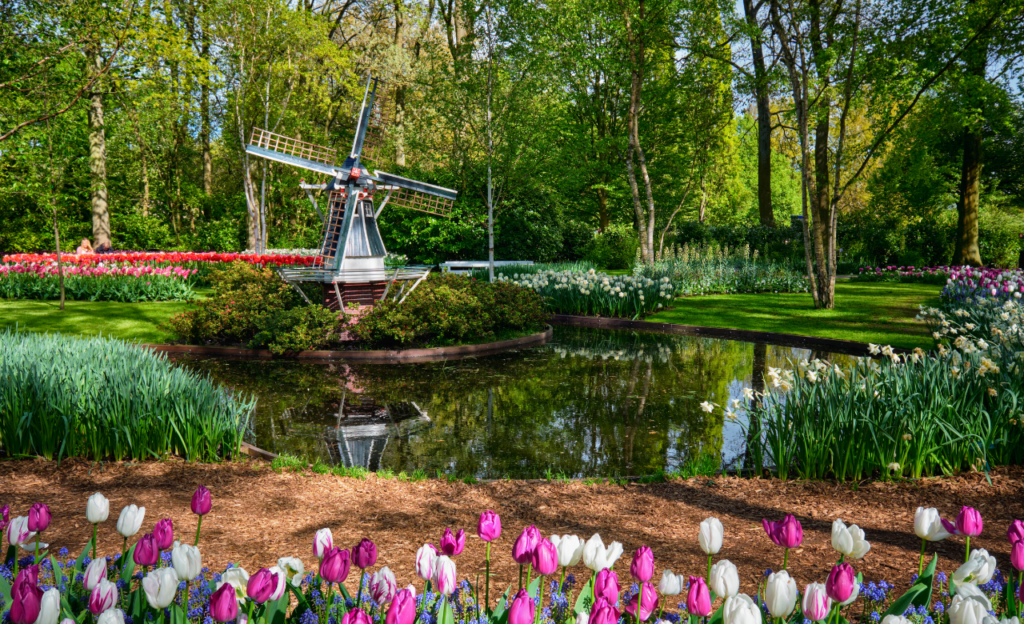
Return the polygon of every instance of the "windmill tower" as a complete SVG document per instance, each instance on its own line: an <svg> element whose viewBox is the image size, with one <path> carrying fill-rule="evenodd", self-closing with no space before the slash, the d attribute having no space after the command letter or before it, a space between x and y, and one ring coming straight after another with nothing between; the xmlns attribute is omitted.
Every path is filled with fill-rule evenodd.
<svg viewBox="0 0 1024 624"><path fill-rule="evenodd" d="M385 267L384 259L387 252L378 228L378 218L387 204L449 218L457 191L375 170L372 174L360 162L364 152L368 159L374 160L376 150L381 147L387 120L386 100L382 80L371 75L367 79L351 152L339 166L336 151L254 127L247 150L249 154L328 176L328 181L322 184L302 184L324 224L319 255L311 267L279 269L278 273L309 302L299 283L313 282L322 284L322 303L333 309L341 309L347 304L372 305L392 293L392 297L401 301L428 275L432 267L424 266ZM323 215L316 203L312 190L324 190L329 194L327 215ZM387 193L376 208L374 197L379 192Z"/></svg>

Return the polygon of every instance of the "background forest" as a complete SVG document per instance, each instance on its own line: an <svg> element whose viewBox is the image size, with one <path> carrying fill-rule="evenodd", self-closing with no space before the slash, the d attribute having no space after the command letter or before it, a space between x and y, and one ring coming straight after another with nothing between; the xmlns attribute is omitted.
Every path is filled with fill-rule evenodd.
<svg viewBox="0 0 1024 624"><path fill-rule="evenodd" d="M367 71L387 79L391 121L372 167L457 189L461 195L450 221L395 208L381 216L387 249L418 262L487 258L487 168L493 173L496 258L547 261L589 258L606 268L624 268L638 256L653 260L668 246L704 243L752 247L803 266L808 245L820 281L858 266L880 264L1016 264L1024 228L1024 103L1022 77L1024 5L1020 0L897 1L861 0L492 0L24 0L0 5L0 252L53 250L56 226L66 251L84 237L122 249L236 250L317 247L321 225L292 168L246 157L244 149L254 126L347 151Z"/></svg>

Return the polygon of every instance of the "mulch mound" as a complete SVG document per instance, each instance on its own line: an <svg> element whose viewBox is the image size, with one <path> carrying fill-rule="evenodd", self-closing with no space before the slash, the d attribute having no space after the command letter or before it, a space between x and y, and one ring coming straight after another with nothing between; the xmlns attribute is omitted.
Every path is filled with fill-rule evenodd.
<svg viewBox="0 0 1024 624"><path fill-rule="evenodd" d="M217 572L231 561L252 573L284 556L299 556L310 571L317 565L310 546L316 529L330 527L337 546L350 547L366 536L379 545L379 564L392 568L401 586L412 582L421 587L414 570L415 551L425 542L437 543L445 526L467 529L466 551L456 559L460 577L474 581L483 573L484 545L475 535L479 511L490 508L501 515L504 534L492 545L492 571L497 587L515 582L519 569L510 556L512 544L524 525L535 524L544 535L573 533L587 539L597 531L607 543L620 540L626 551L616 567L625 584L632 550L645 543L655 553L657 583L662 568L701 576L707 561L697 545L698 523L715 515L725 524L725 542L717 559L727 558L739 566L743 592L754 593L765 569L781 567L783 551L771 543L761 527L761 518L780 519L786 512L795 514L804 527L804 545L790 553L789 568L800 583L823 582L838 556L830 547L831 521L836 518L863 527L873 548L863 560L852 563L869 580L887 580L903 590L917 570L920 542L913 532L913 517L917 506L935 507L952 520L962 504L976 507L984 517L985 531L971 546L989 549L1004 572L1011 571L1005 530L1012 518L1024 518L1024 469L1001 469L991 475L991 486L981 474L897 483L838 484L724 477L630 486L506 481L472 485L439 481L405 482L371 476L364 480L316 474L276 473L265 463L253 460L218 465L190 464L178 461L95 465L82 461L48 462L40 461L0 462L0 504L10 503L12 516L25 514L33 502L46 502L53 512L53 522L43 537L55 550L65 546L77 555L92 533L84 514L87 497L98 490L111 500L110 519L99 528L100 553L119 553L122 545L114 525L122 507L132 503L146 507L145 532L163 517L173 518L176 535L191 542L198 518L190 513L190 495L200 483L212 491L214 511L203 520L201 547L204 563ZM963 557L962 538L951 538L928 549L940 555L939 571L952 572ZM582 565L573 570L583 582L591 575Z"/></svg>

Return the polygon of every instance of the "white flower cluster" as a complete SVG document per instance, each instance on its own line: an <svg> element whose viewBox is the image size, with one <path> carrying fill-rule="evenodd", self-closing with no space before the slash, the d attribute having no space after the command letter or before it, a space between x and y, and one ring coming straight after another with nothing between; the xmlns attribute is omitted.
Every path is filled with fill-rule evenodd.
<svg viewBox="0 0 1024 624"><path fill-rule="evenodd" d="M674 297L675 290L668 277L655 280L647 277L630 275L612 276L591 269L585 272L544 270L534 273L499 275L496 280L531 289L546 298L555 311L562 313L637 317L661 307Z"/></svg>

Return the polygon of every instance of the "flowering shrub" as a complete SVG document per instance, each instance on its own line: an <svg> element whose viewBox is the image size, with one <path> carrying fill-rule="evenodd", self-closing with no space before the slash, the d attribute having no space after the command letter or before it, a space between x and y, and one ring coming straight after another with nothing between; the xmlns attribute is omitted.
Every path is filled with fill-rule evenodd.
<svg viewBox="0 0 1024 624"><path fill-rule="evenodd" d="M1024 288L1024 271L961 267L950 270L946 285L941 294L940 299L943 305L947 307L977 299L1015 300L1019 302L1021 298L1021 292Z"/></svg>
<svg viewBox="0 0 1024 624"><path fill-rule="evenodd" d="M574 535L544 537L535 526L527 526L513 543L511 556L520 565L520 578L492 601L489 590L491 545L502 533L501 517L489 510L481 514L476 534L486 544L484 588L458 580L456 559L464 554L466 531L446 528L437 546L426 543L415 554L415 572L425 582L422 593L413 583L401 588L395 574L380 559L377 545L365 538L349 549L337 547L329 527L318 530L311 545L319 564L317 574L307 573L302 560L288 555L252 574L231 563L221 574L204 567L199 546L203 516L212 512L212 494L202 485L193 496L190 510L199 517L194 545L175 539L173 519L158 520L151 531L136 539L145 520L145 509L130 504L121 511L115 527L123 542L122 552L97 559L97 528L109 519L109 501L99 492L88 498L85 515L94 530L80 556L72 561L66 548L51 556L41 538L53 520L48 507L40 502L9 522L9 507L1 508L12 557L0 566L3 619L14 624L69 624L89 619L99 624L172 623L309 624L640 624L645 621L732 624L850 622L854 616L885 624L944 622L951 624L1017 624L1024 591L1019 580L1007 582L987 550L970 548L970 539L983 533L982 516L973 508L963 507L954 521L941 518L937 509L917 508L913 527L922 544L918 570L908 591L893 600L891 583L866 582L854 566L872 549L864 529L834 519L829 542L838 559L825 580L800 587L788 571L788 551L805 545L801 523L792 515L762 523L768 541L782 549L781 571L766 570L753 595L740 593L741 579L737 566L725 558L714 562L726 538L723 524L713 516L700 523L696 545L707 555L707 567L684 576L665 569L655 586L655 553L642 545L632 555L624 587L615 568L624 551L619 541L606 546L598 533L586 541ZM929 544L955 535L965 537L966 560L948 577L937 570L937 554L924 566ZM1017 571L1024 567L1024 522L1015 519L1006 532L1012 546L1011 563ZM582 564L593 573L582 587L568 570ZM18 548L30 554L18 558Z"/></svg>
<svg viewBox="0 0 1024 624"><path fill-rule="evenodd" d="M534 273L517 273L510 276L501 274L495 278L497 282L508 283L533 290L542 296L546 305L555 313L625 317L634 319L658 309L673 298L674 289L666 276L658 281L640 276L611 276L591 270L584 272L542 270Z"/></svg>
<svg viewBox="0 0 1024 624"><path fill-rule="evenodd" d="M63 267L65 296L73 300L132 302L147 301L187 301L195 298L191 278L197 270L173 266L161 267L145 266L109 266L103 263L93 265L72 265ZM57 263L29 262L20 262L13 264L0 264L0 298L17 299L39 299L50 300L59 298L60 288Z"/></svg>

